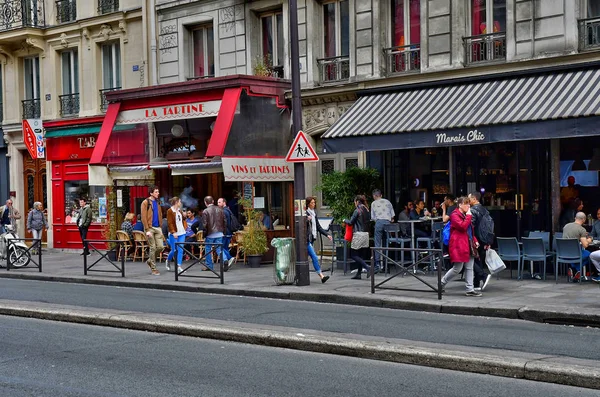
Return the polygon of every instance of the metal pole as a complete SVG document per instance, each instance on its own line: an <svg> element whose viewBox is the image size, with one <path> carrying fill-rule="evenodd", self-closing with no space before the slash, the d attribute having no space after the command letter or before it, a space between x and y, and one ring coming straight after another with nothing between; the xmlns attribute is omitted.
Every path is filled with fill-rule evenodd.
<svg viewBox="0 0 600 397"><path fill-rule="evenodd" d="M293 124L292 133L293 140L301 129L302 123L302 115L299 54L297 0L289 0L289 20L291 64L292 96L292 120ZM301 208L301 216L295 216L296 259L296 281L298 286L310 285L309 271L307 258L306 223L305 210ZM304 167L304 163L294 163L294 199L301 200L305 198L305 188Z"/></svg>

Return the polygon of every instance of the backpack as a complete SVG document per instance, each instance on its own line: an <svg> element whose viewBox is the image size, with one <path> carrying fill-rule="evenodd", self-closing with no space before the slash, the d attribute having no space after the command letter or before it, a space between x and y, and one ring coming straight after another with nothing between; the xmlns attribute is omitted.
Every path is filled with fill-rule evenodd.
<svg viewBox="0 0 600 397"><path fill-rule="evenodd" d="M450 237L451 233L451 221L449 220L444 226L443 230L442 231L442 241L444 245L448 246L449 244Z"/></svg>
<svg viewBox="0 0 600 397"><path fill-rule="evenodd" d="M237 218L227 207L225 210L227 212L229 220L230 221L228 227L231 232L236 232L244 229L243 228L243 227Z"/></svg>
<svg viewBox="0 0 600 397"><path fill-rule="evenodd" d="M494 221L491 216L489 212L486 208L483 214L478 211L481 214L477 229L477 237L482 245L491 245L494 241Z"/></svg>

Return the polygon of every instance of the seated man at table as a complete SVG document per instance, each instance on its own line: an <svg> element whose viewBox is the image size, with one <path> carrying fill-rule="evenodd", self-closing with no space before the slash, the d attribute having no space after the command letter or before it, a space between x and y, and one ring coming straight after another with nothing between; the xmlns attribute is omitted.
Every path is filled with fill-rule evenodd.
<svg viewBox="0 0 600 397"><path fill-rule="evenodd" d="M588 237L588 233L582 225L586 222L586 215L582 212L578 212L575 217L575 221L565 225L563 229L563 238L568 239L577 239L580 241L582 248L582 262L583 266L588 266L589 262L590 252L585 249L592 243L592 238ZM577 263L575 266L576 273L573 279L579 279L581 270ZM568 269L571 275L572 269Z"/></svg>
<svg viewBox="0 0 600 397"><path fill-rule="evenodd" d="M597 219L594 223L591 232L591 237L594 239L600 240L600 207L597 211Z"/></svg>
<svg viewBox="0 0 600 397"><path fill-rule="evenodd" d="M404 221L410 221L410 213L414 206L413 202L409 201L404 207L403 210L398 212L397 220L399 223L402 236L410 236L411 232L410 224Z"/></svg>
<svg viewBox="0 0 600 397"><path fill-rule="evenodd" d="M415 208L410 212L410 220L419 220L425 216L429 216L429 213L424 211L425 205L423 200L417 200L415 204ZM426 230L426 225L423 221L423 223L418 223L414 225L414 232L416 237L428 237L431 235Z"/></svg>

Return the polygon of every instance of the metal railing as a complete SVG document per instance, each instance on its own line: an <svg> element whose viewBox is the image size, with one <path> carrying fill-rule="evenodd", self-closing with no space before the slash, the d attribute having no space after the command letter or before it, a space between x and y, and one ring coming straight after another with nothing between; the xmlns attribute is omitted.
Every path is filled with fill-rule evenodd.
<svg viewBox="0 0 600 397"><path fill-rule="evenodd" d="M284 78L284 67L282 66L271 66L272 74L271 76L277 78Z"/></svg>
<svg viewBox="0 0 600 397"><path fill-rule="evenodd" d="M403 73L413 71L420 71L420 44L412 44L414 45L398 46L384 49L387 62L387 73L390 74Z"/></svg>
<svg viewBox="0 0 600 397"><path fill-rule="evenodd" d="M105 14L118 11L119 9L119 1L117 0L98 0L98 13L101 14Z"/></svg>
<svg viewBox="0 0 600 397"><path fill-rule="evenodd" d="M102 112L106 112L109 103L106 98L105 93L121 89L121 87L113 87L115 88L111 88L103 89L99 90L100 94L100 109Z"/></svg>
<svg viewBox="0 0 600 397"><path fill-rule="evenodd" d="M42 239L24 238L12 238L7 241L7 271L14 269L19 269L33 264L32 268L37 268L40 273L42 272ZM29 241L33 243L26 249L18 243L24 243ZM35 256L37 256L37 261L35 260Z"/></svg>
<svg viewBox="0 0 600 397"><path fill-rule="evenodd" d="M431 289L431 291L436 292L440 301L442 298L443 288L441 283L443 263L443 253L441 249L419 248L402 248L380 247L371 247L372 252L370 269L369 268L371 283L371 293L375 293L375 289L404 290L415 291L411 288L405 288L382 286L398 276L410 275ZM378 251L379 257L386 262L386 266L393 265L398 267L399 271L389 277L378 283L375 282L375 252ZM420 276L418 271L419 265L425 265L436 261L438 265L434 267L437 274L437 285L436 287ZM389 252L405 252L422 255L419 259L415 259L410 265L404 266L401 262L397 262L396 259L389 256ZM429 290L424 291L429 293Z"/></svg>
<svg viewBox="0 0 600 397"><path fill-rule="evenodd" d="M204 242L176 242L175 247L183 250L184 254L188 255L192 263L186 266L182 264L182 271L180 272L175 268L175 281L178 281L180 277L203 278L217 278L220 280L220 284L224 284L224 269L223 265L224 261L224 254L221 248L221 255L218 261L219 267L217 270L209 268L206 264L206 258L216 250L218 244L207 244ZM206 276L202 275L185 274L193 267L198 264L207 269L210 273ZM198 251L201 254L195 254L193 247L199 247ZM188 247L193 248L188 251ZM215 263L213 260L213 267Z"/></svg>
<svg viewBox="0 0 600 397"><path fill-rule="evenodd" d="M79 114L80 108L80 97L78 92L73 94L67 94L59 96L60 106L60 113L61 117L70 116L75 116Z"/></svg>
<svg viewBox="0 0 600 397"><path fill-rule="evenodd" d="M319 78L321 83L335 82L348 80L350 76L350 61L348 56L337 56L335 57L321 58L317 60L319 71Z"/></svg>
<svg viewBox="0 0 600 397"><path fill-rule="evenodd" d="M0 124L3 120L3 102L0 102Z"/></svg>
<svg viewBox="0 0 600 397"><path fill-rule="evenodd" d="M76 0L57 0L56 3L57 12L56 16L57 20L57 23L62 23L74 21L76 20Z"/></svg>
<svg viewBox="0 0 600 397"><path fill-rule="evenodd" d="M578 21L579 31L579 47L580 51L583 51L596 49L600 49L600 17L596 17L594 18L582 19Z"/></svg>
<svg viewBox="0 0 600 397"><path fill-rule="evenodd" d="M100 254L100 258L96 260L90 265L88 265L88 255L83 255L84 265L84 275L87 275L90 271L109 273L120 273L122 277L125 277L125 254L120 255L120 262L115 259L108 258L111 253L114 253L116 259L119 257L118 253L120 250L123 254L125 250L124 246L125 242L121 240L95 240L87 239L82 242L87 246L88 249ZM104 260L106 261L117 270L110 269L94 269L92 268ZM95 246L95 244L114 244L116 245L114 249L101 249Z"/></svg>
<svg viewBox="0 0 600 397"><path fill-rule="evenodd" d="M211 78L213 78L216 76L213 74L209 75L199 76L187 77L186 80L188 81L195 80L199 80Z"/></svg>
<svg viewBox="0 0 600 397"><path fill-rule="evenodd" d="M39 119L41 116L41 100L38 98L32 99L22 100L22 111L23 119Z"/></svg>
<svg viewBox="0 0 600 397"><path fill-rule="evenodd" d="M463 41L465 48L465 63L466 65L501 61L506 59L506 32L498 32L489 34L467 37L463 37Z"/></svg>
<svg viewBox="0 0 600 397"><path fill-rule="evenodd" d="M25 27L36 27L41 28L45 26L44 15L44 1L40 0L5 0L0 6L0 30L6 30Z"/></svg>

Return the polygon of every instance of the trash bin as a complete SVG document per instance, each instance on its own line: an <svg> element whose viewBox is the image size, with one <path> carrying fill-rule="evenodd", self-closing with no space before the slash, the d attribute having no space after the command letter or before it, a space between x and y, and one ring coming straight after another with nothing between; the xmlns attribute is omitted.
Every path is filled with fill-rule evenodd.
<svg viewBox="0 0 600 397"><path fill-rule="evenodd" d="M294 238L273 238L271 244L276 250L274 264L274 280L277 285L284 285L293 284L295 279L295 265L296 261L295 244Z"/></svg>

